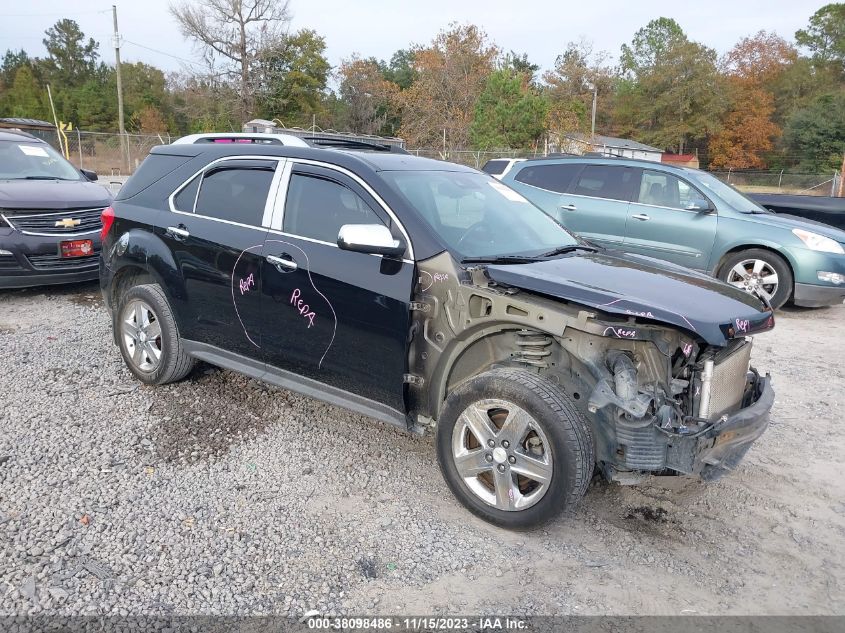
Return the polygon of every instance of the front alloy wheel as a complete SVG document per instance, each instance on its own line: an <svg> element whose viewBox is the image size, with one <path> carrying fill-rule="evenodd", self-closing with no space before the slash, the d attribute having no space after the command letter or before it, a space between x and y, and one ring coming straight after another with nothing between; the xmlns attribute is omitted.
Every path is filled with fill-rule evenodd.
<svg viewBox="0 0 845 633"><path fill-rule="evenodd" d="M457 471L470 491L485 503L504 511L518 511L532 506L544 496L551 482L553 473L552 455L548 439L532 416L514 403L498 399L485 399L472 404L463 411L454 427L452 441L453 458Z"/></svg>
<svg viewBox="0 0 845 633"><path fill-rule="evenodd" d="M140 371L150 373L156 370L161 360L162 350L161 326L155 313L151 307L142 300L137 299L127 303L123 310L121 320L121 333L130 361Z"/></svg>
<svg viewBox="0 0 845 633"><path fill-rule="evenodd" d="M728 271L726 280L729 284L753 294L759 294L771 303L773 298L777 293L779 285L778 273L774 269L771 264L761 259L748 259L739 262Z"/></svg>
<svg viewBox="0 0 845 633"><path fill-rule="evenodd" d="M448 486L462 504L484 520L508 528L528 528L543 522L563 511L572 509L585 492L594 468L594 447L590 428L586 420L562 388L541 375L517 368L496 368L469 379L449 394L437 422L437 452L439 465Z"/></svg>

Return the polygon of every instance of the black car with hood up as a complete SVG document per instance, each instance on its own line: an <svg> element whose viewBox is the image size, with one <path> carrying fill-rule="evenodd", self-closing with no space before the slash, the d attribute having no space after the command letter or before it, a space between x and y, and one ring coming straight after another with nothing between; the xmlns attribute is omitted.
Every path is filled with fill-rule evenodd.
<svg viewBox="0 0 845 633"><path fill-rule="evenodd" d="M492 177L462 166L386 151L356 151L259 145L194 144L156 147L105 213L100 285L113 321L114 340L131 372L143 383L157 385L184 378L198 359L353 410L417 433L436 432L437 457L448 485L468 510L507 528L534 525L577 503L596 470L609 479L632 484L648 474L693 474L712 481L734 468L767 425L774 394L769 379L750 367L751 336L774 327L773 311L759 299L705 275L649 258L601 249L575 237L526 199Z"/></svg>
<svg viewBox="0 0 845 633"><path fill-rule="evenodd" d="M111 201L111 195L105 188L92 182L98 176L93 172L77 169L47 143L25 132L0 130L0 288L12 288L93 280L97 278L100 243L101 214Z"/></svg>

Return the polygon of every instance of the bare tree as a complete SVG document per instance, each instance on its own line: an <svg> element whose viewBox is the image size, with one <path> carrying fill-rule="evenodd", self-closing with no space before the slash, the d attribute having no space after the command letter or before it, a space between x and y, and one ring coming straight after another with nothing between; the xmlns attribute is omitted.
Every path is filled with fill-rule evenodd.
<svg viewBox="0 0 845 633"><path fill-rule="evenodd" d="M179 24L182 34L196 43L202 50L210 66L217 60L223 62L225 73L239 90L239 108L241 119L245 121L252 117L255 103L255 93L260 81L253 76L254 64L261 56L263 50L283 39L291 17L288 0L202 0L197 4L184 3L170 5L170 11Z"/></svg>

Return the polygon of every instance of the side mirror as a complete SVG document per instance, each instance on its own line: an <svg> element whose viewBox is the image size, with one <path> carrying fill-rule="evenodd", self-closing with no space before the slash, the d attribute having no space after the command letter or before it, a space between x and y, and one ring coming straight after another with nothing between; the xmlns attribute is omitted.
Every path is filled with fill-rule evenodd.
<svg viewBox="0 0 845 633"><path fill-rule="evenodd" d="M687 204L686 210L694 211L702 213L709 213L714 210L712 206L709 202L702 200L695 201L695 200Z"/></svg>
<svg viewBox="0 0 845 633"><path fill-rule="evenodd" d="M341 227L338 235L337 242L338 247L345 250L371 254L378 254L393 257L401 256L405 252L406 245L400 240L395 239L387 227L380 224L348 224Z"/></svg>
<svg viewBox="0 0 845 633"><path fill-rule="evenodd" d="M84 177L88 180L93 182L98 180L98 176L96 172L91 170L84 169L80 169L80 171Z"/></svg>

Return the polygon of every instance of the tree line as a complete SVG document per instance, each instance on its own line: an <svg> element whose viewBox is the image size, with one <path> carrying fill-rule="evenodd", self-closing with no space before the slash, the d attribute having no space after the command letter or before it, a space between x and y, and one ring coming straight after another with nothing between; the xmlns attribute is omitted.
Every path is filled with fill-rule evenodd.
<svg viewBox="0 0 845 633"><path fill-rule="evenodd" d="M786 169L812 172L839 168L845 151L845 3L828 4L811 15L792 40L764 31L743 38L721 57L707 45L691 40L675 20L663 17L647 22L621 49L616 62L585 39L569 43L546 73L523 53L503 49L475 24L450 24L426 44L412 44L384 60L352 54L333 69L325 56L326 40L314 29L289 30L291 15L288 3L274 0L197 0L171 6L171 14L203 60L200 68L169 73L143 62L121 64L128 132L177 135L201 131L237 130L252 117L274 120L286 126L310 126L401 137L417 148L542 151L548 142L590 131L593 96L598 101L596 133L637 140L675 153L697 153L703 165L715 169ZM0 66L0 115L52 119L45 86L50 84L58 117L85 130L114 132L118 126L115 68L101 59L100 44L84 34L74 20L62 19L45 31L46 57L31 57L24 51L6 51Z"/></svg>

